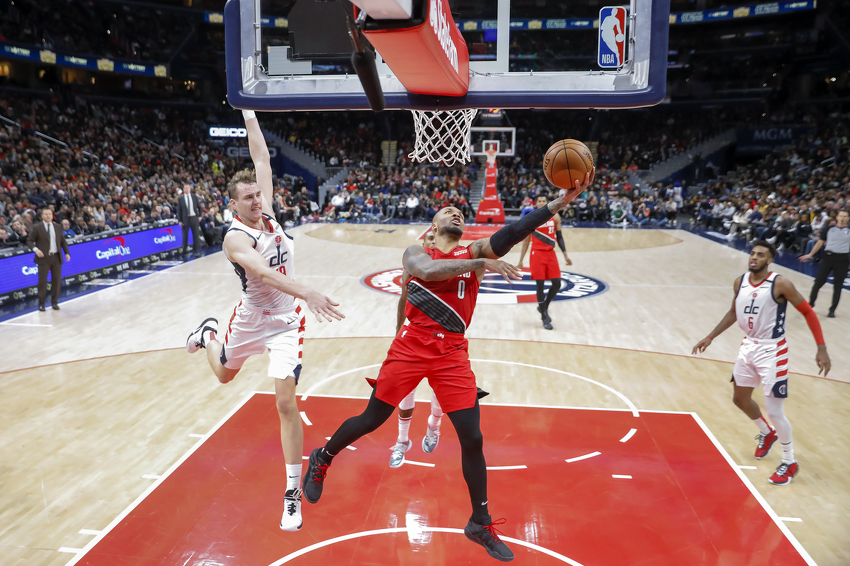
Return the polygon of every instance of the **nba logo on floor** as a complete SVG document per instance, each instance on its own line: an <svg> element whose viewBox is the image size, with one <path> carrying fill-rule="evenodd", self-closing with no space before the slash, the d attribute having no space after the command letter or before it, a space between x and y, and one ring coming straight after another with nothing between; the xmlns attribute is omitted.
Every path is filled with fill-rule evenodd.
<svg viewBox="0 0 850 566"><path fill-rule="evenodd" d="M599 12L598 65L602 68L618 68L624 64L625 60L626 28L626 9L622 7L603 7Z"/></svg>

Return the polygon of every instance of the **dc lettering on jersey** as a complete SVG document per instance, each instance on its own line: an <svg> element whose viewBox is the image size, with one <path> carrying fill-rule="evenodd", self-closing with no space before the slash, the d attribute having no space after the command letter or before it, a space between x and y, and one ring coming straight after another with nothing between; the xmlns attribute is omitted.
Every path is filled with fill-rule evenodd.
<svg viewBox="0 0 850 566"><path fill-rule="evenodd" d="M275 268L284 264L288 255L288 251L285 250L281 252L280 244L276 248L276 252L274 256L269 260L269 267Z"/></svg>
<svg viewBox="0 0 850 566"><path fill-rule="evenodd" d="M757 293L754 293L750 304L744 308L744 314L757 315L760 307L754 304L758 295Z"/></svg>

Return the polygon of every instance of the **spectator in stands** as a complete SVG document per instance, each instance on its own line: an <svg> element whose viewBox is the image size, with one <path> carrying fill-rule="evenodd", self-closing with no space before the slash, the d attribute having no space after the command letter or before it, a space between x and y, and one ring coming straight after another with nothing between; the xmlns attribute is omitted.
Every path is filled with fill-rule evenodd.
<svg viewBox="0 0 850 566"><path fill-rule="evenodd" d="M200 226L208 246L216 246L222 244L225 227L217 215L216 207L213 207L204 213L200 222Z"/></svg>
<svg viewBox="0 0 850 566"><path fill-rule="evenodd" d="M412 220L416 218L420 215L420 200L415 190L408 196L408 197L405 201L405 213L408 219Z"/></svg>
<svg viewBox="0 0 850 566"><path fill-rule="evenodd" d="M0 248L8 248L12 247L17 246L18 243L16 239L14 240L10 239L9 235L5 227L0 227Z"/></svg>
<svg viewBox="0 0 850 566"><path fill-rule="evenodd" d="M23 223L21 221L19 217L12 221L11 227L18 241L22 242L26 242L28 235L28 231L24 227Z"/></svg>
<svg viewBox="0 0 850 566"><path fill-rule="evenodd" d="M70 222L67 218L62 220L62 226L63 236L67 239L73 239L77 235L71 228Z"/></svg>

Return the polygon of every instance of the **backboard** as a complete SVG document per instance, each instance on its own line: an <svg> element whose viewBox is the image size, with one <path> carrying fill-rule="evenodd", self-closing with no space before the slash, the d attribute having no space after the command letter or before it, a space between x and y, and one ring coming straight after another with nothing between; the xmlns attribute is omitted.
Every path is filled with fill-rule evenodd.
<svg viewBox="0 0 850 566"><path fill-rule="evenodd" d="M472 126L470 129L470 144L471 148L470 153L471 156L485 156L488 149L496 149L496 157L509 157L515 155L516 133L516 127L500 127Z"/></svg>
<svg viewBox="0 0 850 566"><path fill-rule="evenodd" d="M469 53L469 88L465 96L435 96L410 94L378 55L377 67L387 109L448 110L466 108L629 108L658 104L665 96L670 0L630 0L628 7L625 59L618 69L602 69L596 64L599 41L599 5L591 6L579 0L537 2L532 6L512 7L509 0L482 3L471 0L450 0L450 6ZM303 110L364 110L370 107L357 76L341 52L348 38L339 36L339 26L325 21L315 22L326 30L336 30L332 38L314 29L281 29L261 26L261 17L271 17L285 22L293 3L276 3L265 0L228 0L224 9L228 100L236 108L272 111ZM296 52L307 36L334 44L330 55L308 59ZM303 25L303 18L289 21L288 25ZM438 0L414 0L414 12L417 5ZM342 0L341 6L351 11L351 5ZM539 17L550 10L550 17Z"/></svg>

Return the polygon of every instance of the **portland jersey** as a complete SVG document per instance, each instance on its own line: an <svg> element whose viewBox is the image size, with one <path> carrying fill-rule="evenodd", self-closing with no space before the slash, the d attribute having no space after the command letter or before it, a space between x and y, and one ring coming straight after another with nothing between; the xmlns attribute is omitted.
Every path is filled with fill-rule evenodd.
<svg viewBox="0 0 850 566"><path fill-rule="evenodd" d="M454 333L464 333L470 324L476 303L479 286L479 281L474 270L443 281L424 281L412 276L406 284L408 294L405 314L410 324L436 330L443 330ZM446 254L436 248L430 248L425 250L434 260L453 259L474 259L469 247L457 246Z"/></svg>
<svg viewBox="0 0 850 566"><path fill-rule="evenodd" d="M554 217L540 226L532 233L531 242L531 251L549 251L553 250L556 243L556 230Z"/></svg>
<svg viewBox="0 0 850 566"><path fill-rule="evenodd" d="M778 274L770 272L767 278L758 285L752 285L749 273L743 275L735 300L735 310L738 323L748 338L759 340L779 339L784 337L787 302L779 303L774 298L774 285Z"/></svg>
<svg viewBox="0 0 850 566"><path fill-rule="evenodd" d="M259 230L246 225L236 216L227 232L240 231L246 233L254 241L254 247L268 263L269 267L278 271L294 280L294 248L292 239L272 217L263 212L262 219L264 230ZM242 284L242 304L264 309L275 309L296 308L297 304L294 297L263 283L240 265L228 257L225 249L225 255L232 265Z"/></svg>

